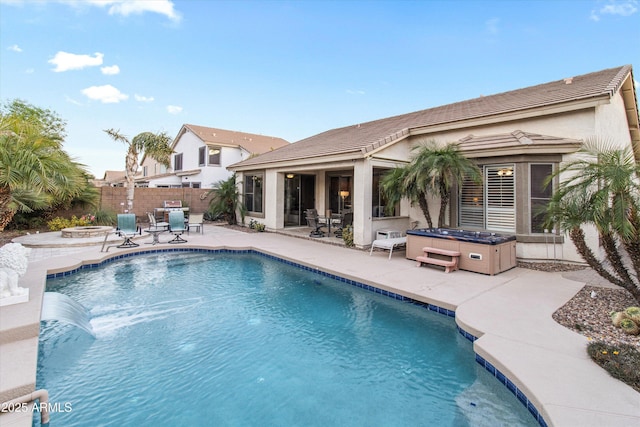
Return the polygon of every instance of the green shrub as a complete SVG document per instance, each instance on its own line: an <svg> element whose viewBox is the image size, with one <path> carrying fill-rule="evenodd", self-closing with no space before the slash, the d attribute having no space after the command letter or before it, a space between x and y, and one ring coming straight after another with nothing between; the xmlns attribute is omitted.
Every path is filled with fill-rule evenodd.
<svg viewBox="0 0 640 427"><path fill-rule="evenodd" d="M117 215L115 212L107 210L99 210L95 212L95 224L103 226L113 226L117 224Z"/></svg>
<svg viewBox="0 0 640 427"><path fill-rule="evenodd" d="M343 242L344 240L346 246L349 247L353 247L354 245L353 226L351 225L347 225L347 226L343 228L342 234Z"/></svg>
<svg viewBox="0 0 640 427"><path fill-rule="evenodd" d="M79 218L74 215L70 219L66 219L61 217L57 217L47 222L48 228L52 231L59 231L65 228L87 226L91 225L95 222L96 216L89 214L82 216Z"/></svg>

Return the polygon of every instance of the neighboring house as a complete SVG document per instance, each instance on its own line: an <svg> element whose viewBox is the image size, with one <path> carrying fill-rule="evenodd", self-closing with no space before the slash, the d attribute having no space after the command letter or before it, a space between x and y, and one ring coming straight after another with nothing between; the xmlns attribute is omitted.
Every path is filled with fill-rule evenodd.
<svg viewBox="0 0 640 427"><path fill-rule="evenodd" d="M104 175L102 179L93 179L92 182L94 186L99 187L107 186L116 187L123 187L126 181L125 175L125 171L105 171Z"/></svg>
<svg viewBox="0 0 640 427"><path fill-rule="evenodd" d="M140 163L139 174L136 178L136 186L143 187L153 187L176 188L184 187L197 188L213 188L216 183L229 178L233 173L226 169L228 165L271 151L289 144L285 139L273 137L186 124L180 130L172 144L173 152L169 169L154 159L144 156Z"/></svg>
<svg viewBox="0 0 640 427"><path fill-rule="evenodd" d="M546 204L554 188L542 189L542 182L564 162L570 160L585 139L595 137L617 142L623 146L632 146L636 159L640 159L640 133L637 103L631 66L628 65L521 89L327 131L257 157L248 159L230 166L237 173L249 212L247 216L258 220L272 230L305 225L304 209L342 211L348 209L353 211L354 243L359 247L369 246L380 229L406 230L418 223L419 228L427 227L421 210L405 201L395 208L394 215L385 217L384 200L379 188L379 179L386 172L409 161L413 147L430 140L441 143L458 142L463 153L477 162L485 177L482 185L464 183L449 208L449 226L473 230L486 230L517 235L517 257L528 259L559 259L581 261L569 239L543 231L537 208ZM440 204L433 202L430 206L435 219ZM591 233L591 242L597 244L596 233Z"/></svg>

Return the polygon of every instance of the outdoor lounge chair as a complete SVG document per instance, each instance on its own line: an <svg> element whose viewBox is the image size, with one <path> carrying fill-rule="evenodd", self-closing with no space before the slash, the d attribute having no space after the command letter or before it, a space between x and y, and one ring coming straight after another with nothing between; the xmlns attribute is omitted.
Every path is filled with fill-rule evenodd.
<svg viewBox="0 0 640 427"><path fill-rule="evenodd" d="M204 214L190 214L188 218L188 225L187 232L190 233L191 228L197 228L200 233L203 234L203 232Z"/></svg>
<svg viewBox="0 0 640 427"><path fill-rule="evenodd" d="M169 232L175 235L175 238L169 241L168 243L183 243L188 242L180 236L187 231L187 226L185 223L184 211L169 211Z"/></svg>
<svg viewBox="0 0 640 427"><path fill-rule="evenodd" d="M134 236L141 233L140 229L136 223L136 218L135 214L117 214L117 228L115 232L119 236L124 238L124 242L117 246L119 248L125 248L138 247L139 245L131 240Z"/></svg>
<svg viewBox="0 0 640 427"><path fill-rule="evenodd" d="M406 246L406 236L402 237L400 232L390 232L387 239L377 239L372 242L370 253L370 257L372 255L374 248L384 249L389 250L389 259L390 261L394 248L398 247L402 247Z"/></svg>
<svg viewBox="0 0 640 427"><path fill-rule="evenodd" d="M311 237L317 238L324 237L325 233L320 229L323 225L319 222L319 218L315 209L308 209L306 214L306 218L308 226L312 229L309 235Z"/></svg>

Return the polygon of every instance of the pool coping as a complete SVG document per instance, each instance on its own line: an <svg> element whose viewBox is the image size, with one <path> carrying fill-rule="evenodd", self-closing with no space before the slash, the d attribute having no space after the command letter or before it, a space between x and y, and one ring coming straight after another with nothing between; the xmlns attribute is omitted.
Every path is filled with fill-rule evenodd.
<svg viewBox="0 0 640 427"><path fill-rule="evenodd" d="M399 290L377 280L366 279L352 273L335 271L331 268L322 268L313 263L301 260L297 253L287 254L276 248L248 241L246 245L219 245L211 244L197 245L191 244L179 247L137 248L108 253L83 252L79 258L53 259L49 262L36 263L23 279L36 294L44 292L44 287L47 275L64 274L77 269L86 268L144 253L186 251L227 251L232 252L251 251L276 258L329 276L334 275L347 281L355 281L372 288L373 292L422 304L434 311L444 312L455 320L460 333L473 343L476 361L507 387L525 406L541 425L563 425L562 420L567 418L567 414L559 415L555 414L565 405L557 405L546 403L538 397L541 392L524 385L519 374L506 365L489 345L482 345L487 333L482 331L482 325L476 325L469 318L468 301L458 305L444 301L440 302L408 290ZM618 425L632 425L640 420L640 410L630 411L624 408L619 412L612 408L610 414ZM21 325L22 330L14 328L9 335L14 337L22 334L32 335L34 331L33 322ZM597 411L601 415L594 417L581 415L585 420L593 419L595 425L599 418L608 416ZM36 296L29 304L35 303L37 314L42 300ZM589 412L589 407L581 409L572 407L572 411ZM7 331L3 322L0 331L5 337ZM461 316L456 316L459 307L463 308ZM618 381L614 380L617 388L621 388ZM35 372L33 372L33 387L35 384ZM30 358L23 360L28 366ZM295 245L300 245L298 238ZM569 414L569 419L576 416ZM37 354L37 343L34 350ZM441 272L433 272L442 276ZM0 343L8 340L3 338ZM39 319L37 323L39 329Z"/></svg>

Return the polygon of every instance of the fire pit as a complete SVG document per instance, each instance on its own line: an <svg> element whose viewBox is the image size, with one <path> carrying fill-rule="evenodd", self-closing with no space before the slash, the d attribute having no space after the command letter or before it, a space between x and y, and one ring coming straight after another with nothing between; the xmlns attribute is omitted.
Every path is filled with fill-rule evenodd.
<svg viewBox="0 0 640 427"><path fill-rule="evenodd" d="M80 226L76 227L71 227L61 230L62 236L64 238L86 238L104 236L113 231L113 227L107 226Z"/></svg>

